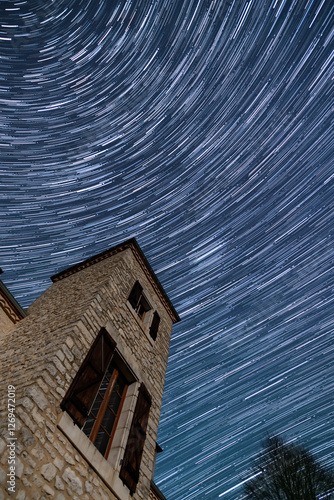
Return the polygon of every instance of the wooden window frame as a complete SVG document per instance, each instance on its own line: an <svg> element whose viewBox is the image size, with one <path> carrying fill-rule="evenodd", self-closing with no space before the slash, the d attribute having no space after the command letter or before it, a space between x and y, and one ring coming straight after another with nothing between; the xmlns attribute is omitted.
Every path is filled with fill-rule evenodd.
<svg viewBox="0 0 334 500"><path fill-rule="evenodd" d="M61 404L61 408L66 411L106 460L109 454L114 436L117 429L117 425L122 412L122 408L126 397L128 386L136 380L134 376L116 351L116 344L111 338L106 330L102 328L80 367ZM125 385L117 411L113 411L115 419L110 433L103 429L109 437L107 446L103 454L95 444L96 439L111 398L119 374L124 378ZM99 393L101 385L110 366L112 371L108 386L103 397L100 405L97 411L96 417L93 415L95 421L89 434L85 433L84 426L91 412L92 407ZM77 397L78 387L81 389L81 393L91 391L91 395L87 398L91 407L87 408ZM93 373L97 378L93 383L89 383L89 379L86 374ZM96 364L100 357L101 369L96 369ZM82 389L82 377L86 378L85 384ZM106 345L110 352L105 352L104 345Z"/></svg>
<svg viewBox="0 0 334 500"><path fill-rule="evenodd" d="M114 355L116 347L116 343L111 338L105 328L102 328L94 341L71 384L60 406L69 413L71 417L79 427L83 427L85 420L94 401L101 382L110 362ZM87 389L91 389L91 393L87 399ZM95 379L92 383L90 376L95 375ZM80 388L80 385L86 377L87 379ZM101 350L99 358L98 348Z"/></svg>
<svg viewBox="0 0 334 500"><path fill-rule="evenodd" d="M115 416L115 420L110 433L102 426L102 424L106 411L109 406L111 397L114 391L114 388L119 375L120 375L125 379L123 375L113 362L112 358L105 372L110 369L110 365L113 364L113 368L111 377L99 408L97 411L96 419L94 415L93 417L95 421L89 435L86 434L103 456L104 456L107 460L113 439L122 410L128 387L129 384L126 382L121 396L118 394L121 398L117 411L113 410L112 411ZM102 429L109 438L104 454L95 444L99 431ZM100 387L96 394L96 398L99 394ZM91 413L90 411L87 417L86 422ZM83 425L83 432L85 432Z"/></svg>
<svg viewBox="0 0 334 500"><path fill-rule="evenodd" d="M143 383L139 387L139 392L129 433L120 471L119 476L123 483L129 488L131 497L136 489L139 479L142 457L147 435L147 430L150 411L152 403L151 397Z"/></svg>
<svg viewBox="0 0 334 500"><path fill-rule="evenodd" d="M149 333L151 337L154 341L156 340L159 327L160 323L160 317L157 311L155 311L153 315L153 317L150 328Z"/></svg>
<svg viewBox="0 0 334 500"><path fill-rule="evenodd" d="M137 314L141 321L144 322L145 317L147 312L149 312L152 308L144 293L143 292L143 288L138 281L136 281L129 295L128 300L134 310Z"/></svg>
<svg viewBox="0 0 334 500"><path fill-rule="evenodd" d="M128 302L133 310L136 314L144 329L150 336L154 341L156 340L159 327L160 323L160 317L157 311L153 311L153 309L149 301L146 297L143 291L143 288L137 280L132 288L128 298ZM145 319L148 312L150 312L149 318Z"/></svg>

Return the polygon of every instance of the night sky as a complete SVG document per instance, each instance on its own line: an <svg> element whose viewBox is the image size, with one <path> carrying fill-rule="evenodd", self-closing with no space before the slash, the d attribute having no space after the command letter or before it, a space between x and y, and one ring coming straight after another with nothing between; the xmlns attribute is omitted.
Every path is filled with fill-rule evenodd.
<svg viewBox="0 0 334 500"><path fill-rule="evenodd" d="M168 500L243 499L242 483L249 478L252 459L260 452L264 437L275 434L309 447L321 461L334 464L333 409L334 374L333 309L333 158L332 99L334 12L332 0L119 0L1 1L0 58L1 241L0 265L5 271L1 278L24 308L52 284L48 278L57 272L135 236L182 319L173 331L158 440L164 451L159 456L154 479Z"/></svg>

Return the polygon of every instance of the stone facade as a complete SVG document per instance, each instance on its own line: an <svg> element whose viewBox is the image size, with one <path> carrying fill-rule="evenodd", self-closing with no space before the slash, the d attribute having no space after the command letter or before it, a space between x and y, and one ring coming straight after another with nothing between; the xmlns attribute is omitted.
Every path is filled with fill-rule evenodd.
<svg viewBox="0 0 334 500"><path fill-rule="evenodd" d="M131 240L52 278L55 283L27 310L27 316L9 330L0 340L0 373L2 400L0 451L0 499L9 498L38 500L52 498L56 500L75 499L90 500L149 500L153 474L156 449L156 440L172 324L179 318L135 241ZM109 455L105 459L61 405L71 384L101 329L105 329L116 346L117 354L132 375L134 381L129 386L113 438ZM141 461L138 484L133 495L119 477L122 462L141 384L144 384L152 400ZM154 341L149 333L149 323L138 316L128 300L132 288L138 279L152 310L159 312L160 321L157 337ZM7 423L12 421L8 416L15 419L15 428ZM8 405L7 392L13 401ZM10 468L11 456L14 466Z"/></svg>

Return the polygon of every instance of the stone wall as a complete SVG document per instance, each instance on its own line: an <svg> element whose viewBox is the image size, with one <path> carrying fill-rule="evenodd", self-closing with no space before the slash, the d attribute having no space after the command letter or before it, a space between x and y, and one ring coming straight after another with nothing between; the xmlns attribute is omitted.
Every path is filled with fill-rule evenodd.
<svg viewBox="0 0 334 500"><path fill-rule="evenodd" d="M95 499L148 500L154 464L155 446L169 346L172 319L160 300L148 276L136 259L131 249L127 249L122 252L73 274L55 283L29 308L27 316L9 332L5 338L0 339L0 366L1 394L6 395L8 385L15 386L15 415L16 419L15 438L15 494L8 491L8 451L7 402L5 397L1 404L1 425L0 450L1 456L0 483L1 487L0 498L36 499L53 498L57 500L72 499ZM60 428L63 413L60 407L61 401L93 342L102 327L106 328L115 342L120 353L134 372L139 382L143 382L152 396L152 402L138 486L133 496L129 496L127 488L120 483L118 476L120 464L114 464L115 480L105 481L112 474L108 470L103 474L79 452ZM159 313L161 320L157 339L153 342L126 301L134 282L139 279L151 304ZM118 445L124 448L126 436L123 432L123 441ZM113 483L118 493L112 493Z"/></svg>

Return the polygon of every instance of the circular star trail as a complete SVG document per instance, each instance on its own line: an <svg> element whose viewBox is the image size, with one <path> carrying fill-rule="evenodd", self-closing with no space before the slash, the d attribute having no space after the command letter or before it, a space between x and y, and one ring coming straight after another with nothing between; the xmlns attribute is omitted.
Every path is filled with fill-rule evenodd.
<svg viewBox="0 0 334 500"><path fill-rule="evenodd" d="M278 434L309 447L319 460L333 464L333 255L333 138L332 123L333 27L334 9L330 0L179 0L66 0L1 1L0 21L0 66L1 232L0 263L5 272L2 279L25 308L49 286L49 275L135 236L182 318L173 331L158 440L164 450L157 462L155 480L169 500L243 499L242 485L250 476L250 467L266 435Z"/></svg>

